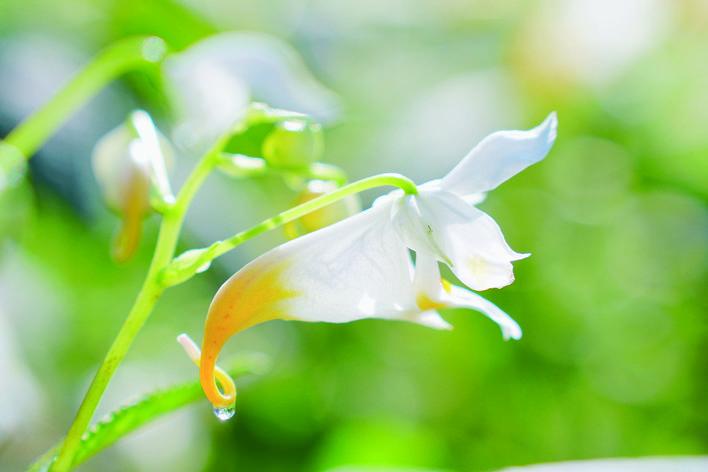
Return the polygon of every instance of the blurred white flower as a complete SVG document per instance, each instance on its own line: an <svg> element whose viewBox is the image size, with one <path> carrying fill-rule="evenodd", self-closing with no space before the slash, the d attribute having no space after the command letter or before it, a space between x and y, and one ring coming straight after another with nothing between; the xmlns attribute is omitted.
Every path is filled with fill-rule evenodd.
<svg viewBox="0 0 708 472"><path fill-rule="evenodd" d="M265 102L274 107L305 113L322 122L330 122L339 115L341 105L335 94L315 79L298 54L289 44L279 39L262 33L246 32L228 32L211 36L194 44L182 52L170 56L165 62L166 86L175 103L180 122L177 129L176 141L192 148L201 148L208 145L242 118L251 99Z"/></svg>
<svg viewBox="0 0 708 472"><path fill-rule="evenodd" d="M564 2L544 4L540 14L528 16L529 25L521 40L519 50L523 55L522 60L541 77L548 77L551 83L567 80L601 88L613 83L644 55L661 44L670 32L671 19L674 14L675 3L665 0L627 0L620 2L609 0L569 0Z"/></svg>
<svg viewBox="0 0 708 472"><path fill-rule="evenodd" d="M157 194L166 203L173 203L166 167L174 161L172 148L167 139L158 132L147 112L139 110L132 113L128 120L105 135L95 146L92 157L93 170L107 205L119 214L122 220L122 226L113 247L113 256L119 262L123 262L132 256L139 242L143 218L148 214L151 208L151 195Z"/></svg>

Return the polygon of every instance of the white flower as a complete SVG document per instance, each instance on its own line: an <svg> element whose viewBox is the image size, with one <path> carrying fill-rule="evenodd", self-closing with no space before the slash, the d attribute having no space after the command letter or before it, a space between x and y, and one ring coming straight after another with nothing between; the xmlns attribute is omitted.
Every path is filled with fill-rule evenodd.
<svg viewBox="0 0 708 472"><path fill-rule="evenodd" d="M501 131L488 136L475 148L444 178L421 185L417 195L406 195L398 190L377 200L372 208L340 222L281 245L252 261L223 284L211 304L206 322L200 367L201 382L207 396L216 407L225 407L229 401L220 394L214 380L215 361L223 344L236 333L255 324L272 319L285 319L342 323L367 318L406 320L439 329L451 328L436 311L441 308L464 307L479 311L500 325L505 338L521 338L521 330L516 322L495 305L464 287L453 285L441 279L438 262L446 263L462 283L474 290L503 287L514 281L511 262L529 256L514 252L505 241L499 228L492 218L474 207L481 193L491 190L528 166L544 158L555 140L557 119L552 113L540 126L528 131ZM411 261L410 250L415 252L415 263Z"/></svg>
<svg viewBox="0 0 708 472"><path fill-rule="evenodd" d="M120 215L123 223L113 244L113 257L119 262L125 262L133 255L140 241L142 220L151 211L150 195L153 190L168 203L172 203L172 197L166 168L174 161L171 144L157 129L148 114L140 109L130 113L128 120L112 130L99 140L94 148L92 156L93 170L105 200L109 207Z"/></svg>
<svg viewBox="0 0 708 472"><path fill-rule="evenodd" d="M197 42L185 50L169 56L164 65L167 89L175 103L176 109L181 118L177 134L177 140L191 147L209 146L218 137L243 118L252 99L266 102L271 106L308 114L321 122L330 122L340 113L341 105L337 96L318 81L307 68L295 49L287 43L267 34L251 32L226 32L213 35Z"/></svg>

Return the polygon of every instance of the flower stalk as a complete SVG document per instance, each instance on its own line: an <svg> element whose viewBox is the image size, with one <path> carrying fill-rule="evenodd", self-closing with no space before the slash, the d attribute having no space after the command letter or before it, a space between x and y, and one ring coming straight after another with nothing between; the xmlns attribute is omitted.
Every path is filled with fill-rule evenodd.
<svg viewBox="0 0 708 472"><path fill-rule="evenodd" d="M149 64L161 62L167 50L165 42L160 38L152 36L140 36L125 39L112 44L97 56L75 76L43 107L28 117L6 136L5 142L13 146L27 158L33 155L71 115L110 82L127 71Z"/></svg>
<svg viewBox="0 0 708 472"><path fill-rule="evenodd" d="M88 426L91 418L113 374L124 357L129 347L151 313L165 287L159 274L172 260L187 209L198 189L215 166L217 157L224 144L223 138L202 158L180 191L175 203L166 213L162 222L153 258L142 288L131 311L100 366L85 396L53 466L50 472L65 472L71 469L72 463L80 445L81 438Z"/></svg>

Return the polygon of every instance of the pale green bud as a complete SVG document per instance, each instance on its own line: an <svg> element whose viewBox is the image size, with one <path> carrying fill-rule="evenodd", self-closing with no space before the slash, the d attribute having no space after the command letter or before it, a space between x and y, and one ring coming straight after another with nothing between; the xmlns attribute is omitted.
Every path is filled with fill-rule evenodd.
<svg viewBox="0 0 708 472"><path fill-rule="evenodd" d="M262 156L270 166L285 168L303 168L320 159L324 150L324 139L321 125L314 123L309 123L304 120L292 119L277 123L265 139L262 146Z"/></svg>

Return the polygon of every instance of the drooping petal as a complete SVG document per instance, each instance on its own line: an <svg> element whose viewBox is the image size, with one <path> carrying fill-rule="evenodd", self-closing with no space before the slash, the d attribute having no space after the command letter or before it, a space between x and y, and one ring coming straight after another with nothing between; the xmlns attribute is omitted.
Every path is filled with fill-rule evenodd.
<svg viewBox="0 0 708 472"><path fill-rule="evenodd" d="M519 339L521 335L521 330L517 323L495 305L482 297L464 288L450 284L441 279L438 263L431 255L422 253L416 256L414 287L419 307L424 310L435 310L443 308L471 308L484 314L500 326L505 339ZM449 327L447 323L438 316L439 320Z"/></svg>
<svg viewBox="0 0 708 472"><path fill-rule="evenodd" d="M215 406L226 406L214 383L214 366L221 347L231 336L248 327L272 319L287 319L341 323L366 318L400 319L430 325L431 317L421 316L414 297L411 281L410 259L407 249L393 230L389 220L390 206L384 205L363 212L355 216L277 247L252 261L223 284L213 300L207 316L200 368L200 378L206 394Z"/></svg>
<svg viewBox="0 0 708 472"><path fill-rule="evenodd" d="M462 197L440 190L433 191L427 190L414 197L416 214L420 222L417 226L410 225L405 233L406 243L409 247L419 253L429 252L439 260L448 264L459 279L472 290L485 290L491 288L500 288L510 284L514 281L512 262L529 256L513 251L506 242L500 229L493 219L465 201Z"/></svg>
<svg viewBox="0 0 708 472"><path fill-rule="evenodd" d="M440 188L462 196L476 194L490 191L527 167L543 159L549 151L556 137L557 119L553 111L540 126L527 131L499 131L488 136L481 142L449 173L439 182Z"/></svg>
<svg viewBox="0 0 708 472"><path fill-rule="evenodd" d="M450 292L443 295L443 299L448 305L448 307L465 308L471 308L484 314L500 326L503 335L505 339L520 339L522 335L522 331L519 325L508 315L493 303L475 293L464 288L454 285L450 285Z"/></svg>

